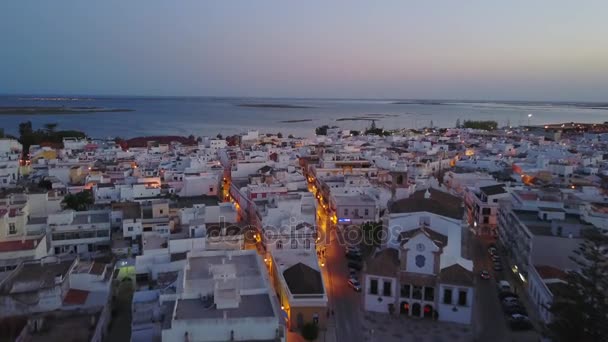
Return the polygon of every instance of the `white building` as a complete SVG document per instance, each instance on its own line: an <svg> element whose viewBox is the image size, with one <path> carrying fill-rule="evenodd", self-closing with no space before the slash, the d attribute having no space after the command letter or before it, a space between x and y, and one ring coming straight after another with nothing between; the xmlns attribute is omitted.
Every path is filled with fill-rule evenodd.
<svg viewBox="0 0 608 342"><path fill-rule="evenodd" d="M474 288L473 262L462 257L461 252L463 224L463 213L462 202L457 198L446 193L431 189L416 192L408 198L397 201L390 208L391 212L385 225L388 238L382 242L384 249L378 252L365 264L363 281L364 307L367 311L382 312L418 317L437 318L442 321L447 321L470 324L472 319Z"/></svg>
<svg viewBox="0 0 608 342"><path fill-rule="evenodd" d="M252 250L236 251L190 252L185 267L180 273L180 286L177 294L160 298L161 303L167 303L169 309L164 318L169 322L163 325L162 333L162 341L232 341L254 341L285 340L285 334L280 324L281 312L271 291L266 267L258 254Z"/></svg>
<svg viewBox="0 0 608 342"><path fill-rule="evenodd" d="M111 228L109 211L86 211L78 212L71 210L67 210L60 213L52 214L47 217L47 232L50 237L50 247L54 254L73 253L79 254L86 253L90 253L102 250L109 250L111 244L110 231Z"/></svg>

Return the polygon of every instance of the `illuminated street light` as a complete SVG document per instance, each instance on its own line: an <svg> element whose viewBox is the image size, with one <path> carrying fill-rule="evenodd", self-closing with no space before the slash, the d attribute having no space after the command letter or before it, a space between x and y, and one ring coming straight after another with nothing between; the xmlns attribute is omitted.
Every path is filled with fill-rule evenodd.
<svg viewBox="0 0 608 342"><path fill-rule="evenodd" d="M531 113L529 114L528 115L528 126L530 126L530 123L532 116L533 118L533 114Z"/></svg>

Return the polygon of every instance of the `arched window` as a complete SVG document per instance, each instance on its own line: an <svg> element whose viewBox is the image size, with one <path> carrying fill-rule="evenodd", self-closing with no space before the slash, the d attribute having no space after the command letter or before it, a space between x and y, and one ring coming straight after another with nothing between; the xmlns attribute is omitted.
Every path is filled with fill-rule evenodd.
<svg viewBox="0 0 608 342"><path fill-rule="evenodd" d="M282 249L283 247L282 241L280 240L279 239L276 243L276 248L278 249Z"/></svg>

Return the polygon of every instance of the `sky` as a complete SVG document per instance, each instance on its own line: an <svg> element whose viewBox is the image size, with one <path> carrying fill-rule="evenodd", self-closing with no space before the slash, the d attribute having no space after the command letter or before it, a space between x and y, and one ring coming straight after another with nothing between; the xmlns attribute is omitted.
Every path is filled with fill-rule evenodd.
<svg viewBox="0 0 608 342"><path fill-rule="evenodd" d="M608 101L608 0L569 1L563 0L445 0L425 1L391 0L223 1L182 0L178 1L139 0L69 1L2 0L0 4L0 94L78 94L101 95L309 97L349 98L404 98L595 101Z"/></svg>

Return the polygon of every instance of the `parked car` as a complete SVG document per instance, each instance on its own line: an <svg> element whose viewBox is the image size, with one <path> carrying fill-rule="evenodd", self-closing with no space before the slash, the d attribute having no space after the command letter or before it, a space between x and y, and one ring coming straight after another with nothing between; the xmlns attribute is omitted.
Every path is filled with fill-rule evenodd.
<svg viewBox="0 0 608 342"><path fill-rule="evenodd" d="M518 295L512 292L509 291L499 292L499 298L501 301L505 298L511 297L516 298L518 298Z"/></svg>
<svg viewBox="0 0 608 342"><path fill-rule="evenodd" d="M358 272L356 270L352 269L350 269L349 272L349 278L355 278L357 276Z"/></svg>
<svg viewBox="0 0 608 342"><path fill-rule="evenodd" d="M501 280L497 282L497 284L498 290L501 292L511 292L512 290L512 288L509 282L505 280Z"/></svg>
<svg viewBox="0 0 608 342"><path fill-rule="evenodd" d="M361 255L360 254L348 252L346 255L346 258L350 260L357 261L361 261L362 259Z"/></svg>
<svg viewBox="0 0 608 342"><path fill-rule="evenodd" d="M525 308L523 306L519 305L516 305L512 306L504 307L503 310L506 314L513 315L517 314L520 315L526 315L527 317L527 312Z"/></svg>
<svg viewBox="0 0 608 342"><path fill-rule="evenodd" d="M358 280L356 279L349 279L348 281L348 285L357 292L360 292L361 290L361 286Z"/></svg>
<svg viewBox="0 0 608 342"><path fill-rule="evenodd" d="M505 306L519 305L520 303L518 298L514 297L506 297L501 300L502 304Z"/></svg>
<svg viewBox="0 0 608 342"><path fill-rule="evenodd" d="M498 271L498 272L503 270L501 263L494 263L493 268L494 271Z"/></svg>
<svg viewBox="0 0 608 342"><path fill-rule="evenodd" d="M486 279L486 280L491 278L490 273L487 271L484 270L480 272L480 276L482 279Z"/></svg>
<svg viewBox="0 0 608 342"><path fill-rule="evenodd" d="M489 247L488 249L488 253L491 255L496 255L497 253L497 249L494 247Z"/></svg>
<svg viewBox="0 0 608 342"><path fill-rule="evenodd" d="M511 329L516 330L525 330L532 329L533 327L528 317L524 315L520 314L512 314L509 319L509 322Z"/></svg>
<svg viewBox="0 0 608 342"><path fill-rule="evenodd" d="M347 252L355 252L360 253L361 251L359 247L357 246L347 246L346 249Z"/></svg>
<svg viewBox="0 0 608 342"><path fill-rule="evenodd" d="M348 264L349 269L354 269L352 270L360 271L362 269L362 265L359 263L350 261Z"/></svg>
<svg viewBox="0 0 608 342"><path fill-rule="evenodd" d="M501 258L500 260L500 256L496 255L491 255L491 258L493 262L500 262Z"/></svg>

